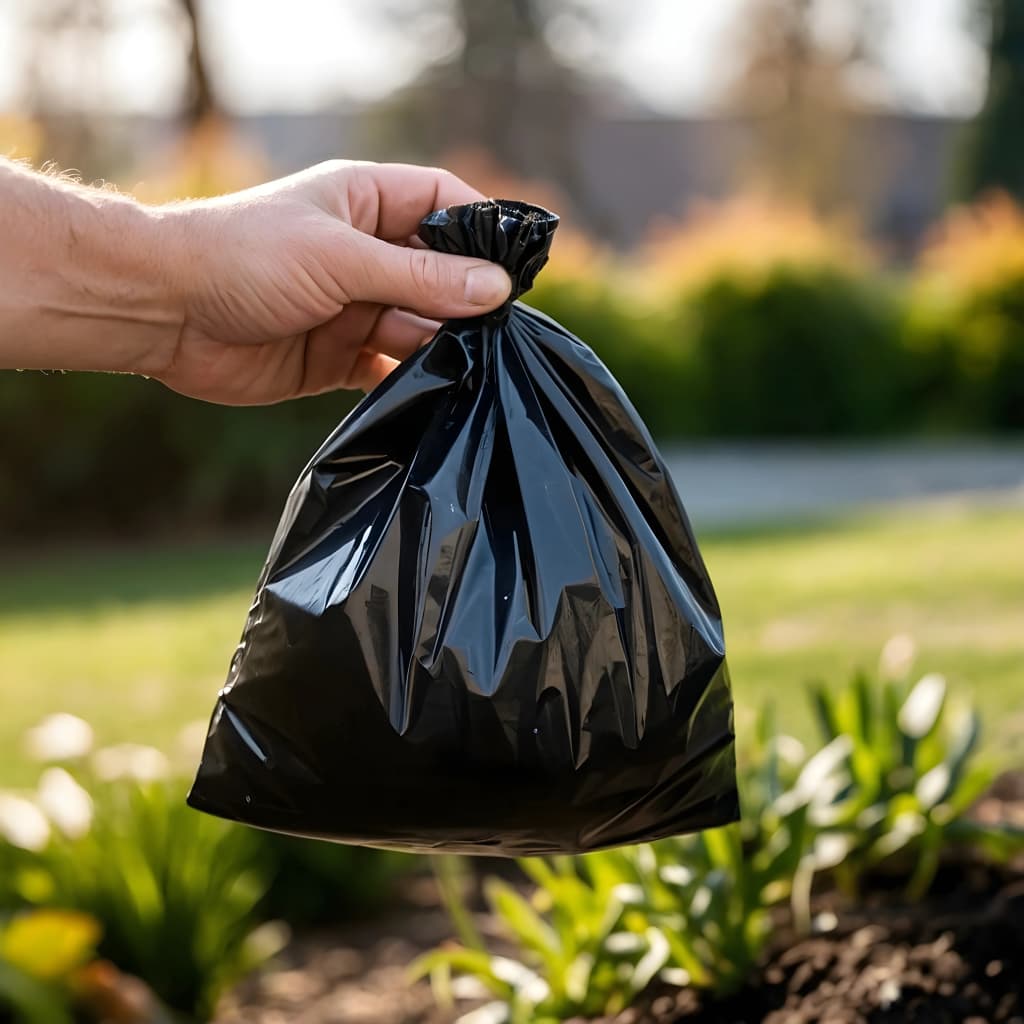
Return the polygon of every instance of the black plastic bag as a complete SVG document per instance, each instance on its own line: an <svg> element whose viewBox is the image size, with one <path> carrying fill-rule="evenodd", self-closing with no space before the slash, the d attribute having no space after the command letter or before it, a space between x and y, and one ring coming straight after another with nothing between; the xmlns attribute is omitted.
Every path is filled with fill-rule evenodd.
<svg viewBox="0 0 1024 1024"><path fill-rule="evenodd" d="M647 431L615 381L589 348L546 316L512 301L489 317L446 322L434 339L365 398L315 455L289 496L217 708L189 801L195 808L269 829L354 843L409 849L520 855L584 851L721 825L737 817L732 708L718 605L681 503ZM435 249L494 260L509 270L518 297L545 263L557 217L537 207L497 200L437 211L424 221L419 235Z"/></svg>

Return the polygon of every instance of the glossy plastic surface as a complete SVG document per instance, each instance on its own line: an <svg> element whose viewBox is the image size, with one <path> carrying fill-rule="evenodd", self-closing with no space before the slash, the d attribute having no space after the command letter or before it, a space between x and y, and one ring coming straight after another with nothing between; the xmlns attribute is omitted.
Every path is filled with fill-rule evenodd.
<svg viewBox="0 0 1024 1024"><path fill-rule="evenodd" d="M583 851L720 825L737 816L732 711L719 608L684 511L650 436L620 388L589 348L547 317L516 302L483 319L452 321L360 404L325 443L295 484L278 527L226 685L220 695L189 803L202 810L270 829L355 843L410 849L517 855ZM544 264L558 218L539 208L499 200L439 211L425 220L420 235L435 249L492 259L509 269L518 296Z"/></svg>

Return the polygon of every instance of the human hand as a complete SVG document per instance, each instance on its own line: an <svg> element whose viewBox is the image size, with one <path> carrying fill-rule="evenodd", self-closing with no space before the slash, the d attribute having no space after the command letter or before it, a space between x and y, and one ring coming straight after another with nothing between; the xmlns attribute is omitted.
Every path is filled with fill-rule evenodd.
<svg viewBox="0 0 1024 1024"><path fill-rule="evenodd" d="M331 161L249 191L159 209L157 238L163 237L167 257L162 261L172 292L181 299L181 324L176 337L163 340L159 351L148 353L143 370L176 391L209 401L230 404L263 404L339 388L371 388L436 332L437 323L429 319L479 315L499 306L508 296L511 284L502 268L484 261L430 252L414 237L421 219L435 209L485 197L446 171L412 166Z"/></svg>

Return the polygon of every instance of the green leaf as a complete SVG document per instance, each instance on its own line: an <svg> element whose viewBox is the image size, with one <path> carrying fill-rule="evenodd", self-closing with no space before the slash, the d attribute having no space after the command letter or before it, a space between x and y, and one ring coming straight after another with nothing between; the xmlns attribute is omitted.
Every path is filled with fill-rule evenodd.
<svg viewBox="0 0 1024 1024"><path fill-rule="evenodd" d="M819 683L808 687L808 693L812 708L823 742L828 743L840 735L842 731L839 723L836 706L834 699Z"/></svg>
<svg viewBox="0 0 1024 1024"><path fill-rule="evenodd" d="M1024 854L1024 828L1007 824L993 825L962 819L949 824L946 830L947 837L951 842L975 846L997 863L1006 863Z"/></svg>
<svg viewBox="0 0 1024 1024"><path fill-rule="evenodd" d="M546 960L556 960L565 955L556 932L508 883L496 878L489 878L486 884L486 892L489 900L496 912L522 945L536 952Z"/></svg>
<svg viewBox="0 0 1024 1024"><path fill-rule="evenodd" d="M709 830L701 834L701 838L708 853L710 863L723 869L737 873L741 870L743 857L739 836L739 830L734 826Z"/></svg>
<svg viewBox="0 0 1024 1024"><path fill-rule="evenodd" d="M662 928L661 931L669 946L671 959L673 963L684 970L690 978L691 984L698 988L710 988L711 977L707 969L694 948L687 933L682 929Z"/></svg>
<svg viewBox="0 0 1024 1024"><path fill-rule="evenodd" d="M857 673L852 684L853 701L855 709L855 734L866 747L870 748L875 740L874 731L874 709L869 682L863 673Z"/></svg>
<svg viewBox="0 0 1024 1024"><path fill-rule="evenodd" d="M437 949L424 954L413 961L409 968L410 979L415 980L428 976L439 967L451 969L476 978L495 994L503 998L509 998L512 993L512 985L498 977L494 971L493 957L488 953L459 946L451 946Z"/></svg>
<svg viewBox="0 0 1024 1024"><path fill-rule="evenodd" d="M21 972L11 965L0 959L0 1011L12 1010L16 1024L72 1024L72 1015L64 994L57 988L40 981Z"/></svg>
<svg viewBox="0 0 1024 1024"><path fill-rule="evenodd" d="M956 782L955 788L950 784L949 791L943 802L948 806L954 818L961 816L990 788L996 774L989 765L983 763L971 765L962 770Z"/></svg>

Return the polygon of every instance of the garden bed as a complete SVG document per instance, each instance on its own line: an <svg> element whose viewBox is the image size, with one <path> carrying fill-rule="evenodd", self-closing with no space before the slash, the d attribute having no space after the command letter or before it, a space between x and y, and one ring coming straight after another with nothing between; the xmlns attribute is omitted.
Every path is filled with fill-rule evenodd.
<svg viewBox="0 0 1024 1024"><path fill-rule="evenodd" d="M655 995L614 1018L615 1024L764 1022L768 1024L879 1024L949 1022L1024 1024L1024 865L998 869L978 861L961 861L943 868L926 900L910 906L881 879L859 907L844 906L832 892L815 899L815 933L805 937L787 936L784 918L779 920L778 937L765 963L744 990L724 1001L704 1001L688 988ZM428 879L409 886L401 909L378 921L300 938L285 953L274 970L250 979L226 1000L217 1020L223 1024L413 1024L449 1024L474 1004L461 1001L456 1012L437 1008L427 983L407 984L407 964L451 935L451 927ZM1004 776L974 810L977 818L1024 824L1024 775ZM482 931L492 931L493 922L480 918Z"/></svg>
<svg viewBox="0 0 1024 1024"><path fill-rule="evenodd" d="M681 1019L698 1024L746 1021L770 1024L866 1024L1024 1022L1024 873L994 870L983 865L951 868L942 874L929 898L916 906L894 905L878 893L857 910L833 910L827 898L818 909L819 932L777 948L749 986L732 998L703 1005L690 990L654 999L648 1011L631 1010L619 1016L617 1024L661 1024Z"/></svg>

